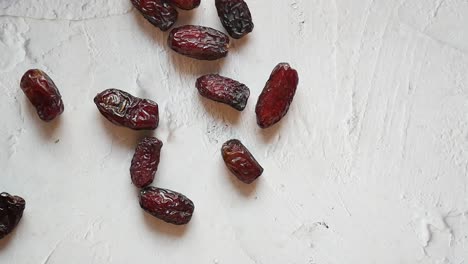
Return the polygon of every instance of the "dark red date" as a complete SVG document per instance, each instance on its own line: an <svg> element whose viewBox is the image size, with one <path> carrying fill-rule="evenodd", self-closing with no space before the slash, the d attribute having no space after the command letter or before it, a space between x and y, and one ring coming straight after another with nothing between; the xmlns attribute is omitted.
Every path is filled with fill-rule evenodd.
<svg viewBox="0 0 468 264"><path fill-rule="evenodd" d="M5 192L0 193L0 240L6 236L13 231L20 221L22 217L25 206L25 200L18 196L13 196Z"/></svg>
<svg viewBox="0 0 468 264"><path fill-rule="evenodd" d="M249 151L239 140L234 139L230 140L223 144L221 151L223 159L226 165L231 172L240 180L245 183L250 184L263 174L263 169L259 163L255 159Z"/></svg>
<svg viewBox="0 0 468 264"><path fill-rule="evenodd" d="M168 42L169 47L178 53L195 59L204 60L215 60L227 56L229 45L229 37L225 34L217 30L207 27L191 25L187 25L181 27L175 28L169 33Z"/></svg>
<svg viewBox="0 0 468 264"><path fill-rule="evenodd" d="M194 9L200 5L200 0L170 0L171 3L177 7L181 9L188 10Z"/></svg>
<svg viewBox="0 0 468 264"><path fill-rule="evenodd" d="M215 4L217 9L218 15L224 27L232 38L238 39L244 36L252 31L254 27L251 14L247 4L244 0L215 0Z"/></svg>
<svg viewBox="0 0 468 264"><path fill-rule="evenodd" d="M61 95L55 84L49 76L44 72L38 69L31 69L26 72L21 79L20 86L23 91L29 100L33 105L35 107L39 117L45 121L51 121L65 111Z"/></svg>
<svg viewBox="0 0 468 264"><path fill-rule="evenodd" d="M116 89L108 89L96 95L94 101L101 114L112 123L116 125L123 126L136 130L153 130L157 128L159 123L159 116L158 105L153 101L146 99L137 98L126 92Z"/></svg>
<svg viewBox="0 0 468 264"><path fill-rule="evenodd" d="M147 20L152 24L157 27L163 31L168 30L176 21L178 17L178 13L176 9L166 0L131 0L133 5L143 16Z"/></svg>
<svg viewBox="0 0 468 264"><path fill-rule="evenodd" d="M194 210L194 205L192 201L185 196L177 192L165 189L149 186L141 190L139 200L141 208L150 214L166 222L178 225L182 225L187 224L191 220Z"/></svg>
<svg viewBox="0 0 468 264"><path fill-rule="evenodd" d="M160 158L160 154L163 143L155 137L144 137L138 144L135 151L131 164L130 171L132 183L138 188L142 188L147 186L153 182L159 164Z"/></svg>
<svg viewBox="0 0 468 264"><path fill-rule="evenodd" d="M221 76L217 74L210 74L199 77L196 82L196 87L201 95L209 99L229 105L237 110L241 111L245 109L248 99L250 95L250 91L247 86L239 82L229 78Z"/></svg>
<svg viewBox="0 0 468 264"><path fill-rule="evenodd" d="M294 97L297 87L299 79L297 72L286 63L280 63L275 67L260 96L257 103L256 108L257 123L262 128L268 128L281 120L287 113Z"/></svg>

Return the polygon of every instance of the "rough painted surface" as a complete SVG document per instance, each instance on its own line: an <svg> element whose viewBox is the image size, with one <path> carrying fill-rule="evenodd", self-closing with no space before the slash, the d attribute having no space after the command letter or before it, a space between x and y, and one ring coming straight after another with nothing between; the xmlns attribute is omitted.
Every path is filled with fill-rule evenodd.
<svg viewBox="0 0 468 264"><path fill-rule="evenodd" d="M29 0L22 1L2 0L0 6L0 77L2 125L0 131L1 190L20 195L28 201L28 207L17 230L0 243L0 263L119 263L134 263L152 260L167 263L199 263L396 264L467 264L468 253L468 2L464 0L415 0L411 1L365 0L277 0L266 6L263 1L250 0L248 4L256 23L256 31L240 41L233 41L231 57L217 62L201 62L173 54L165 44L167 33L159 32L132 9L128 1L86 0L49 1ZM110 87L123 89L139 97L158 99L161 122L155 135L166 143L155 184L184 193L197 204L197 211L188 227L173 227L146 216L138 206L137 193L128 178L128 168L138 139L147 134L116 127L101 118L91 100L96 93ZM273 128L263 131L255 125L254 103L275 64L282 61L293 63L302 79L288 116ZM49 124L41 123L19 88L19 78L28 68L43 68L60 87L66 109L61 118ZM194 84L198 76L214 72L238 78L251 88L252 101L242 113L218 104L199 99ZM218 154L221 144L231 138L240 138L261 160L266 172L253 186L245 186L231 177ZM189 23L209 26L222 30L213 2L203 0L199 9L181 15L178 25ZM184 167L179 164L181 154L184 158Z"/></svg>

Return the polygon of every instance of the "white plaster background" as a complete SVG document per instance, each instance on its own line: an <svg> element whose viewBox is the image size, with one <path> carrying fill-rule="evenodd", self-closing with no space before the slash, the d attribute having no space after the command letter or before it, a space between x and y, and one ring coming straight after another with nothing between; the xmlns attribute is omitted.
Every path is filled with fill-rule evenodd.
<svg viewBox="0 0 468 264"><path fill-rule="evenodd" d="M468 0L248 0L255 22L255 31L242 41L234 41L228 58L218 62L199 62L175 54L165 44L167 33L162 33L148 23L124 0L1 0L0 5L0 109L2 124L0 128L0 190L23 196L28 202L22 222L12 235L0 242L0 263L22 264L143 263L372 264L409 264L422 263L467 264L468 258ZM165 143L155 185L181 191L196 203L195 215L187 227L174 227L148 216L139 208L136 189L130 182L128 169L137 140L145 134L114 126L100 116L92 100L96 93L113 86L139 96L151 98L159 103L161 123L154 134ZM256 125L254 111L256 100L274 66L281 61L290 62L300 73L300 86L289 113L279 125L263 132ZM65 103L65 111L60 119L51 123L41 122L19 88L19 78L29 68L43 68L59 86ZM242 114L223 106L200 98L194 86L197 76L215 71L243 82L252 89L249 104ZM253 187L241 184L226 171L219 152L221 144L229 138L239 138L247 145L265 168L265 173ZM182 12L178 24L199 24L221 29L212 0L202 0L201 6L192 12Z"/></svg>

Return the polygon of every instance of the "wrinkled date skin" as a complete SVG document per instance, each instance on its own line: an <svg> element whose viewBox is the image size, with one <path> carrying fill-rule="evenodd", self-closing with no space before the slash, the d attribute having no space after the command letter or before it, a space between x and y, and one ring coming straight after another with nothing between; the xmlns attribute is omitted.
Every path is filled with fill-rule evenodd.
<svg viewBox="0 0 468 264"><path fill-rule="evenodd" d="M221 150L223 159L226 165L231 172L241 181L245 183L250 184L263 174L263 169L259 163L255 159L249 151L239 140L234 139L228 141L224 143Z"/></svg>
<svg viewBox="0 0 468 264"><path fill-rule="evenodd" d="M130 171L132 183L138 188L142 188L147 186L153 182L159 164L160 158L160 154L163 143L155 137L144 137L138 144L135 151L131 164Z"/></svg>
<svg viewBox="0 0 468 264"><path fill-rule="evenodd" d="M194 210L194 205L192 201L185 196L179 193L166 189L149 186L144 188L140 191L140 205L143 210L152 215L166 222L178 225L182 225L187 224L191 220Z"/></svg>
<svg viewBox="0 0 468 264"><path fill-rule="evenodd" d="M178 17L178 13L176 9L166 0L131 0L133 5L143 16L147 20L152 24L158 28L163 31L167 31L176 21Z"/></svg>
<svg viewBox="0 0 468 264"><path fill-rule="evenodd" d="M232 38L238 39L253 31L254 26L251 14L247 4L244 0L215 0L216 8L221 21L224 27Z"/></svg>
<svg viewBox="0 0 468 264"><path fill-rule="evenodd" d="M280 63L275 67L260 96L257 103L256 108L257 123L262 128L268 128L281 120L287 113L296 91L299 79L297 72L287 63Z"/></svg>
<svg viewBox="0 0 468 264"><path fill-rule="evenodd" d="M194 9L200 5L200 0L170 0L171 3L177 7L181 9L188 10Z"/></svg>
<svg viewBox="0 0 468 264"><path fill-rule="evenodd" d="M159 112L157 103L147 99L143 99L135 97L123 91L116 89L108 89L96 95L94 101L101 114L112 123L116 125L123 126L136 130L153 130L157 128L159 123Z"/></svg>
<svg viewBox="0 0 468 264"><path fill-rule="evenodd" d="M26 72L21 79L20 86L23 91L29 100L34 106L40 118L45 121L51 121L65 111L61 95L55 84L49 76L41 70L35 69L31 69Z"/></svg>
<svg viewBox="0 0 468 264"><path fill-rule="evenodd" d="M13 231L20 221L22 217L25 206L25 200L18 196L13 196L7 193L3 192L4 193L0 193L0 240L6 236Z"/></svg>
<svg viewBox="0 0 468 264"><path fill-rule="evenodd" d="M217 74L210 74L199 77L196 82L196 87L201 95L209 99L229 105L235 109L241 111L245 109L248 99L250 95L250 91L247 86L239 82L229 78L221 76Z"/></svg>
<svg viewBox="0 0 468 264"><path fill-rule="evenodd" d="M225 34L217 30L207 27L190 25L185 25L174 29L169 33L168 42L169 47L178 53L195 59L204 60L215 60L227 56L229 45L229 37Z"/></svg>

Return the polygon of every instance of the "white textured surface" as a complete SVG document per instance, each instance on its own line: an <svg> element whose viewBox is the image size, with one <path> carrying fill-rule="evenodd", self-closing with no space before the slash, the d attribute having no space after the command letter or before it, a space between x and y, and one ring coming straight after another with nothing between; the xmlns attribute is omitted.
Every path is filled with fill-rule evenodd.
<svg viewBox="0 0 468 264"><path fill-rule="evenodd" d="M0 141L1 190L26 197L27 207L22 222L12 235L0 242L0 263L34 264L131 263L155 263L372 264L409 264L422 263L467 264L468 257L468 0L302 0L248 1L254 17L255 31L244 40L234 42L229 57L219 62L200 62L178 56L165 47L166 36L141 18L126 0L1 0L0 6L0 111L2 118ZM136 141L144 134L113 126L101 117L92 101L95 94L111 86L159 102L161 122L154 134L165 142L155 185L177 190L189 196L196 204L194 217L187 227L175 227L146 216L138 206L136 189L131 185L128 170ZM273 67L280 61L290 62L300 73L300 85L289 115L273 128L262 132L256 125L254 111L256 100ZM66 110L60 119L49 124L41 122L19 88L19 78L29 68L43 68L60 87ZM242 114L199 97L193 84L200 74L218 72L246 83L253 93L246 109ZM219 154L221 143L233 137L242 139L265 168L265 173L253 187L240 184L226 170ZM192 23L221 28L212 0L203 1L199 9L182 13L178 24Z"/></svg>

